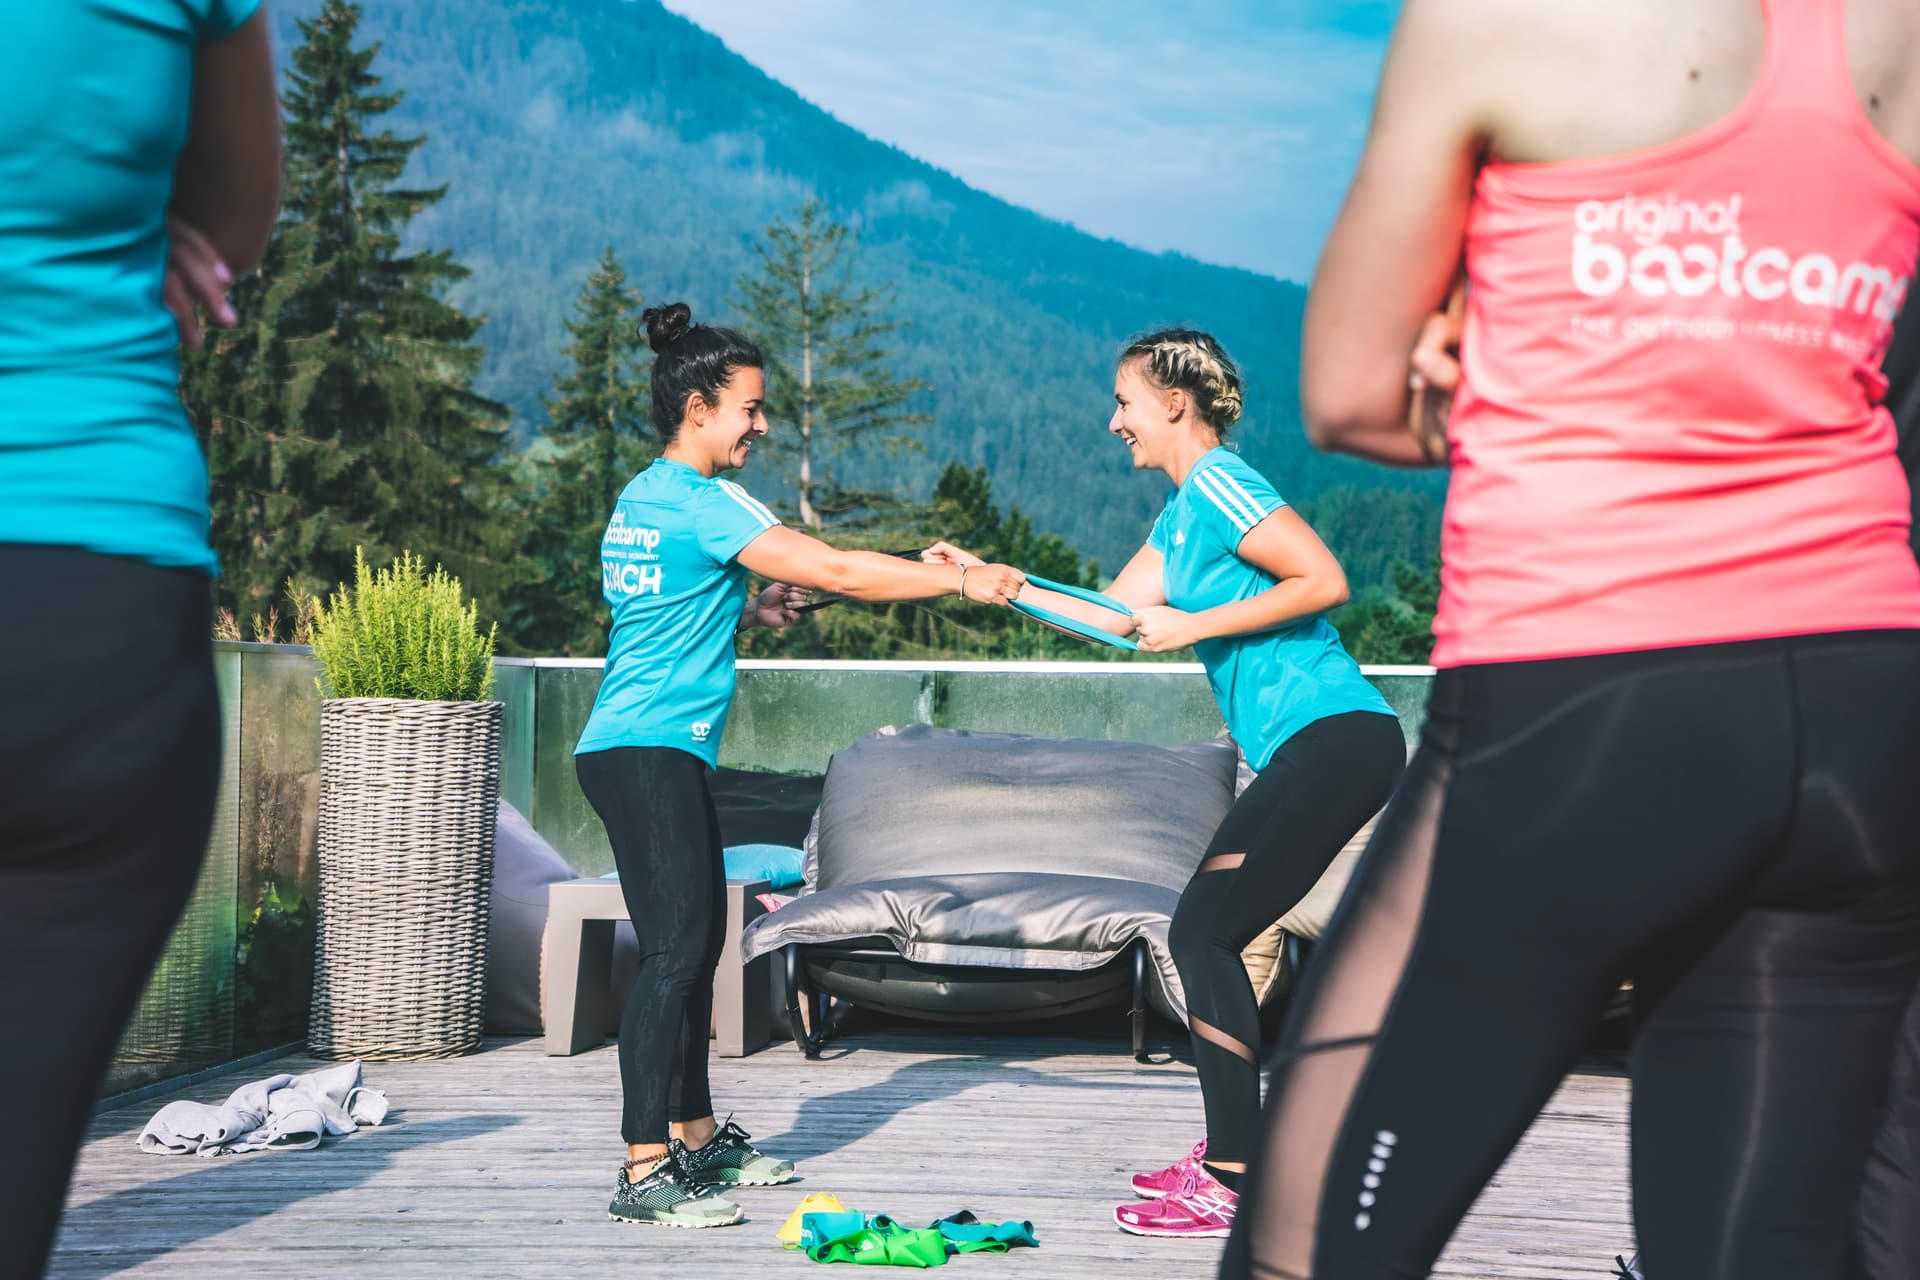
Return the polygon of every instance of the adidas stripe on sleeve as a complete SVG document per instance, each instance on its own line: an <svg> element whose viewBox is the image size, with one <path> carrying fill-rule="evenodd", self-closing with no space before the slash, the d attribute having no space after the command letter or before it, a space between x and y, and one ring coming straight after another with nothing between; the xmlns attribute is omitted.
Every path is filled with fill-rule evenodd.
<svg viewBox="0 0 1920 1280"><path fill-rule="evenodd" d="M716 479L710 497L699 512L697 534L702 549L718 563L727 563L764 531L781 523L772 511L737 484L725 479Z"/></svg>
<svg viewBox="0 0 1920 1280"><path fill-rule="evenodd" d="M1195 492L1235 531L1228 541L1235 544L1271 513L1285 504L1271 485L1245 464L1234 467L1224 464L1207 467L1195 473L1192 479Z"/></svg>

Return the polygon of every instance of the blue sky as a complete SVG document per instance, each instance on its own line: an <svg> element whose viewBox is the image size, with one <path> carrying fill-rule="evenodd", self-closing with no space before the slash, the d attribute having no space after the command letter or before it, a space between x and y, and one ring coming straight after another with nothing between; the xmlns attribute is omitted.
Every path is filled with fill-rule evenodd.
<svg viewBox="0 0 1920 1280"><path fill-rule="evenodd" d="M1128 0L975 0L930 4L915 0L663 0L766 71L844 121L996 195L1103 236L1296 280L1307 279L1357 158L1380 60L1399 0L1190 0L1179 6Z"/></svg>

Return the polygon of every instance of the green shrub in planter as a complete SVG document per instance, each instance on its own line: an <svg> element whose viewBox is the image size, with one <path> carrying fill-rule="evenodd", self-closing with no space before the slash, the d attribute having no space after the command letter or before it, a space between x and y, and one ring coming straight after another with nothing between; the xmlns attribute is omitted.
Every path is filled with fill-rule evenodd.
<svg viewBox="0 0 1920 1280"><path fill-rule="evenodd" d="M482 1027L503 704L490 699L495 632L481 632L475 605L463 600L457 580L408 553L376 573L356 554L354 585L340 588L313 616L310 644L322 667L321 765L312 1001L308 1029L308 1051L322 1058L392 1060L447 1056L477 1047Z"/></svg>
<svg viewBox="0 0 1920 1280"><path fill-rule="evenodd" d="M459 582L438 565L428 574L422 558L404 552L388 569L370 570L363 549L357 549L353 587L343 586L317 608L312 625L311 649L323 668L322 690L335 698L393 698L435 701L486 701L493 691L497 624L484 633L479 630L477 604L463 600Z"/></svg>

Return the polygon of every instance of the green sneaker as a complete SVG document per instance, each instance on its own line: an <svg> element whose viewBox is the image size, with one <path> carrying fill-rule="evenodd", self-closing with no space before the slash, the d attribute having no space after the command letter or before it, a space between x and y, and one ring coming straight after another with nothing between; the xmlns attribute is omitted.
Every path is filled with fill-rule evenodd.
<svg viewBox="0 0 1920 1280"><path fill-rule="evenodd" d="M636 1182L629 1181L629 1170L623 1166L619 1172L614 1197L608 1208L610 1219L631 1224L643 1223L684 1228L704 1228L737 1224L745 1219L744 1209L707 1188L690 1182L671 1150L668 1156Z"/></svg>
<svg viewBox="0 0 1920 1280"><path fill-rule="evenodd" d="M791 1181L797 1176L793 1162L774 1159L751 1145L748 1133L729 1118L708 1143L697 1150L690 1150L677 1139L670 1140L669 1146L690 1181L697 1186L773 1186Z"/></svg>

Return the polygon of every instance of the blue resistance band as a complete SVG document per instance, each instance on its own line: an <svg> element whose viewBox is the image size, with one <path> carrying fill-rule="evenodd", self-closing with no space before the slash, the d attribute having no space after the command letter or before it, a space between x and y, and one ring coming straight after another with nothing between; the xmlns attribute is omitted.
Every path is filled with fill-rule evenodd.
<svg viewBox="0 0 1920 1280"><path fill-rule="evenodd" d="M1011 601L1011 608L1047 626L1080 639L1128 650L1138 650L1138 645L1132 638L1119 635L1020 599ZM1134 611L1124 603L1098 592L1036 576L1028 575L1027 585L1069 596L1109 610L1130 620Z"/></svg>

